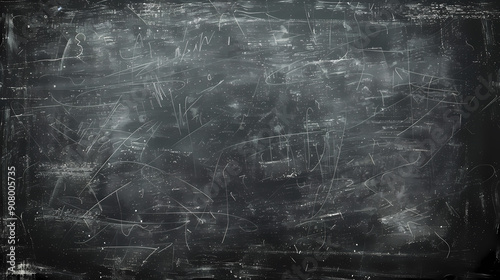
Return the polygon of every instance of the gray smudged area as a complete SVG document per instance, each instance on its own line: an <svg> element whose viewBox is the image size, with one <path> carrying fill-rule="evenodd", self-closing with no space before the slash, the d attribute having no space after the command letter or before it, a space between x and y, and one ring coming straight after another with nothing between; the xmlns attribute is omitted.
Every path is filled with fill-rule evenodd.
<svg viewBox="0 0 500 280"><path fill-rule="evenodd" d="M497 171L500 166L498 93L500 89L499 55L499 10L492 4L417 4L402 0L379 3L332 1L177 1L33 1L2 2L1 81L2 167L16 166L16 212L18 218L15 273L61 279L377 279L440 279L498 277L500 202ZM7 172L3 170L1 186L7 186ZM7 206L7 188L1 189Z"/></svg>

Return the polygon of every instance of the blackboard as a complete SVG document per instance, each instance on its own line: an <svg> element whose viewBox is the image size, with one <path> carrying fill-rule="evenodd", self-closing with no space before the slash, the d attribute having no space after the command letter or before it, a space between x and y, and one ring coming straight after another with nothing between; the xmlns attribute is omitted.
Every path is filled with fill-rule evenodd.
<svg viewBox="0 0 500 280"><path fill-rule="evenodd" d="M1 1L1 69L2 213L3 274L14 279L494 279L499 276L500 189L497 171L500 167L500 123L499 10L494 2L470 3L465 1L415 2L400 0L372 2L323 1L176 1L58 0L36 1Z"/></svg>

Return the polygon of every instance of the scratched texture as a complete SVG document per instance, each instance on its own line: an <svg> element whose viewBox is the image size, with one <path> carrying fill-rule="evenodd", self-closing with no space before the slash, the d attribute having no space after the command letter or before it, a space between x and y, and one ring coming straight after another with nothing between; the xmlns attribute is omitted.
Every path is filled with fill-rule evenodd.
<svg viewBox="0 0 500 280"><path fill-rule="evenodd" d="M310 1L124 1L68 0L1 2L2 190L6 197L6 167L17 167L17 214L19 218L16 273L39 279L469 279L493 279L498 275L500 194L496 170L500 169L499 50L499 9L493 4L380 2Z"/></svg>

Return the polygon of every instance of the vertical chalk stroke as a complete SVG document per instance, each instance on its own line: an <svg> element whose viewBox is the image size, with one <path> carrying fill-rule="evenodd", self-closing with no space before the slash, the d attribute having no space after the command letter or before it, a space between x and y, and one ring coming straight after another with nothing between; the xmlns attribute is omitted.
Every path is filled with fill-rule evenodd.
<svg viewBox="0 0 500 280"><path fill-rule="evenodd" d="M498 277L500 206L498 169L500 165L499 54L499 11L493 3L471 4L467 2L416 3L401 0L379 2L315 1L77 1L57 0L39 1L1 1L0 87L2 146L2 245L5 249L1 273L46 279L481 279Z"/></svg>

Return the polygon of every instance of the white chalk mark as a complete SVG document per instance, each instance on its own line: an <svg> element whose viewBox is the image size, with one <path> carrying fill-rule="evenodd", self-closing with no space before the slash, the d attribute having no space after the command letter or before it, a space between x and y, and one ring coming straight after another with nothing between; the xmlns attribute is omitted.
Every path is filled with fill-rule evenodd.
<svg viewBox="0 0 500 280"><path fill-rule="evenodd" d="M158 247L150 254L144 259L141 266L143 266L152 255L156 253L156 252L159 254L160 253L166 249L172 246L173 244L174 243L170 243L170 244L161 250L159 251L158 252L157 251L160 247Z"/></svg>
<svg viewBox="0 0 500 280"><path fill-rule="evenodd" d="M225 13L222 13L219 18L218 28L220 32L221 30L221 19L224 14Z"/></svg>
<svg viewBox="0 0 500 280"><path fill-rule="evenodd" d="M406 131L414 126L419 122L425 117L430 114L430 112L434 110L437 106L441 104L441 101L442 101L447 97L443 97L443 99L440 101L432 108L425 114L419 119L411 124L411 125L396 135L399 136Z"/></svg>
<svg viewBox="0 0 500 280"><path fill-rule="evenodd" d="M233 12L233 17L238 26L241 31L243 35L243 36L247 37L246 36L237 19L234 14Z"/></svg>
<svg viewBox="0 0 500 280"><path fill-rule="evenodd" d="M215 10L216 10L217 14L220 14L217 8L213 3L211 0L208 1L211 3Z"/></svg>
<svg viewBox="0 0 500 280"><path fill-rule="evenodd" d="M187 224L186 222L185 229L185 242L188 250L190 250L190 249L187 239Z"/></svg>
<svg viewBox="0 0 500 280"><path fill-rule="evenodd" d="M332 177L328 191L322 204L316 213L310 218L314 218L321 210L324 206L327 200L333 186L334 178L335 180L336 172L338 167L338 163L340 158L341 152L342 147L345 134L346 127L347 123L347 116L345 116L344 119L344 125L340 144L339 149L336 160Z"/></svg>
<svg viewBox="0 0 500 280"><path fill-rule="evenodd" d="M224 180L224 185L226 196L226 227L223 238L221 243L223 243L226 237L229 226L229 207L228 194L228 190L227 185L226 178L224 175L225 170L229 164L228 162L224 168L222 172ZM231 195L232 197L232 194ZM233 198L234 200L234 197Z"/></svg>
<svg viewBox="0 0 500 280"><path fill-rule="evenodd" d="M495 96L492 101L487 104L481 111L481 112L483 111L491 105L498 100L499 97L497 96Z"/></svg>
<svg viewBox="0 0 500 280"><path fill-rule="evenodd" d="M448 247L448 253L446 257L447 258L448 258L451 252L451 248L447 241L442 238L435 230L434 232Z"/></svg>
<svg viewBox="0 0 500 280"><path fill-rule="evenodd" d="M374 166L375 165L376 165L373 158L371 154L369 152L368 156L369 155L371 160Z"/></svg>

